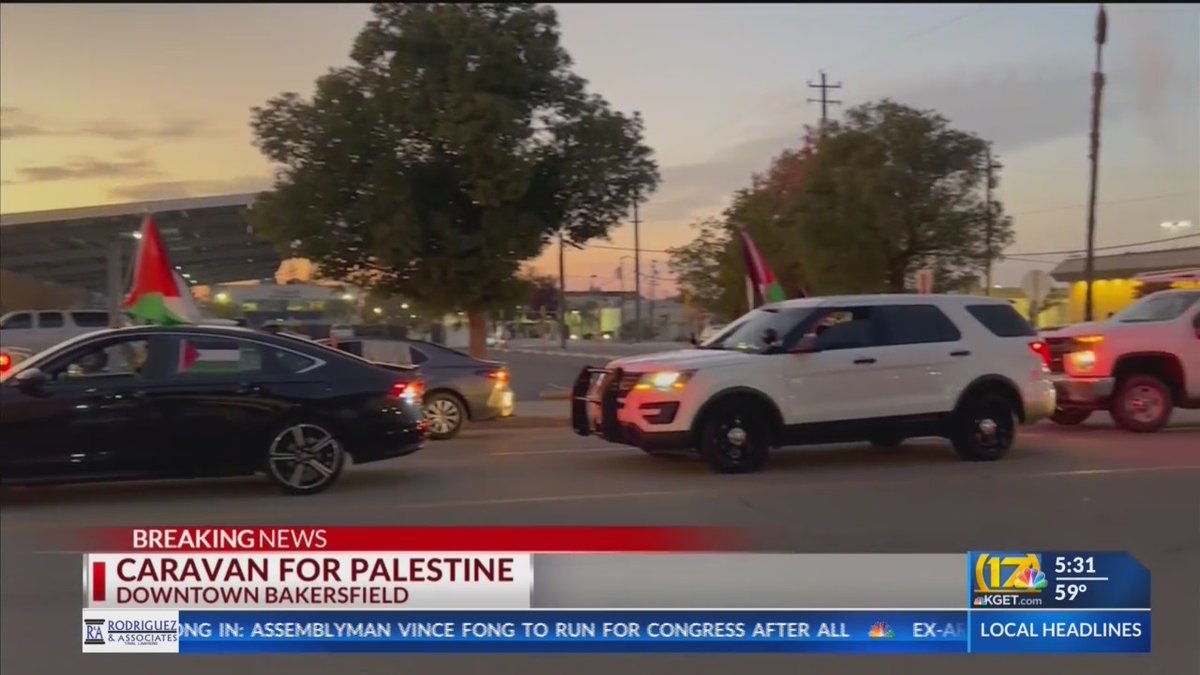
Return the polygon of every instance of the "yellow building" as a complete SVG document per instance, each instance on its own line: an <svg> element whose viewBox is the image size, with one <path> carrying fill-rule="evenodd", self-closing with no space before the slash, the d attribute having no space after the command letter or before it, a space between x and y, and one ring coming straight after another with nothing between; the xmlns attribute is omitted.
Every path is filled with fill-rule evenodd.
<svg viewBox="0 0 1200 675"><path fill-rule="evenodd" d="M1137 276L1200 267L1200 246L1093 257L1094 282L1093 287L1093 319L1100 320L1120 311L1140 297L1140 292L1160 290L1164 288L1200 288L1200 282L1194 281L1155 282L1138 279ZM1069 284L1067 308L1068 323L1084 322L1086 298L1085 261L1084 257L1074 257L1061 262L1050 274L1057 282Z"/></svg>
<svg viewBox="0 0 1200 675"><path fill-rule="evenodd" d="M1066 289L1054 288L1043 305L1045 308L1038 312L1038 317L1030 317L1031 303L1022 289L1013 287L998 287L991 291L990 296L1009 300L1020 314L1030 320L1037 328L1045 328L1066 325L1068 321L1068 311L1065 301Z"/></svg>

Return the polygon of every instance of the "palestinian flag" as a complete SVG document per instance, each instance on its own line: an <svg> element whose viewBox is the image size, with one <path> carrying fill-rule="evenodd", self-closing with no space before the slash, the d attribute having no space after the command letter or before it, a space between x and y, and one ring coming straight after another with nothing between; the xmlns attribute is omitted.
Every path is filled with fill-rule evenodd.
<svg viewBox="0 0 1200 675"><path fill-rule="evenodd" d="M146 323L164 325L199 323L201 317L189 288L171 264L168 253L160 234L151 216L147 215L143 223L131 290L124 300L123 306L134 318Z"/></svg>
<svg viewBox="0 0 1200 675"><path fill-rule="evenodd" d="M744 230L740 230L744 263L746 270L746 277L748 306L752 309L764 304L786 300L787 296L771 270L748 235Z"/></svg>
<svg viewBox="0 0 1200 675"><path fill-rule="evenodd" d="M181 340L177 373L219 373L236 372L241 369L242 357L241 351L236 343L226 341L200 342L189 340Z"/></svg>

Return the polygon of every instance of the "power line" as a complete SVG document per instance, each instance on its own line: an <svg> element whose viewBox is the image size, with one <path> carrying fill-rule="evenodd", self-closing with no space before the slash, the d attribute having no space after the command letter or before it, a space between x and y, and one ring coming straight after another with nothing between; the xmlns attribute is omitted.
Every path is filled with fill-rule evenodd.
<svg viewBox="0 0 1200 675"><path fill-rule="evenodd" d="M1098 205L1105 206L1110 205L1151 201L1172 197L1196 194L1197 190L1182 191L1139 197L1098 202ZM1007 214L1011 216L1032 215L1036 214L1079 209L1086 208L1087 204L1075 204L1013 213Z"/></svg>
<svg viewBox="0 0 1200 675"><path fill-rule="evenodd" d="M846 66L848 61L858 61L875 55L891 53L897 47L943 29L990 8L990 5L985 4L965 11L936 24L918 30L904 36L893 42L875 46L868 50L861 51L849 59L844 59L839 62L835 60L835 64Z"/></svg>
<svg viewBox="0 0 1200 675"><path fill-rule="evenodd" d="M1191 234L1183 235L1173 237L1100 247L1094 247L1094 251L1101 251L1135 247L1147 245L1166 243L1198 237L1200 233L1195 233ZM1077 249L1073 250L1046 251L1040 252L1023 252L1010 255L1004 255L1005 258L1015 259L1015 256L1067 255L1085 253L1087 249Z"/></svg>

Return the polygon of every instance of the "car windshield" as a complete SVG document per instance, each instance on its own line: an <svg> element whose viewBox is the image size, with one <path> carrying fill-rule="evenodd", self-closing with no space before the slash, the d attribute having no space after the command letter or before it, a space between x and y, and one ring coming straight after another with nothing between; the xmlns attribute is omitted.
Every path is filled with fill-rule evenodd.
<svg viewBox="0 0 1200 675"><path fill-rule="evenodd" d="M708 340L698 346L702 349L731 350L752 353L763 353L770 347L763 342L764 332L768 329L773 329L781 341L790 331L811 314L812 308L767 308L755 309L737 320Z"/></svg>
<svg viewBox="0 0 1200 675"><path fill-rule="evenodd" d="M1190 308L1200 297L1200 291L1184 293L1175 293L1149 296L1132 305L1112 318L1113 321L1125 323L1168 321L1177 318Z"/></svg>

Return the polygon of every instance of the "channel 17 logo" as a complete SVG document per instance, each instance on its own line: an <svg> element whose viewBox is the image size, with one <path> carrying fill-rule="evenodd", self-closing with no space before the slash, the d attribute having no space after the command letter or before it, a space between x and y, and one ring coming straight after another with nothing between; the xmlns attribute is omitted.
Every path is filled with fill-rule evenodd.
<svg viewBox="0 0 1200 675"><path fill-rule="evenodd" d="M1047 587L1046 576L1041 567L1041 557L1037 554L999 554L985 553L979 555L975 564L975 585L974 592L986 594L1037 594Z"/></svg>

